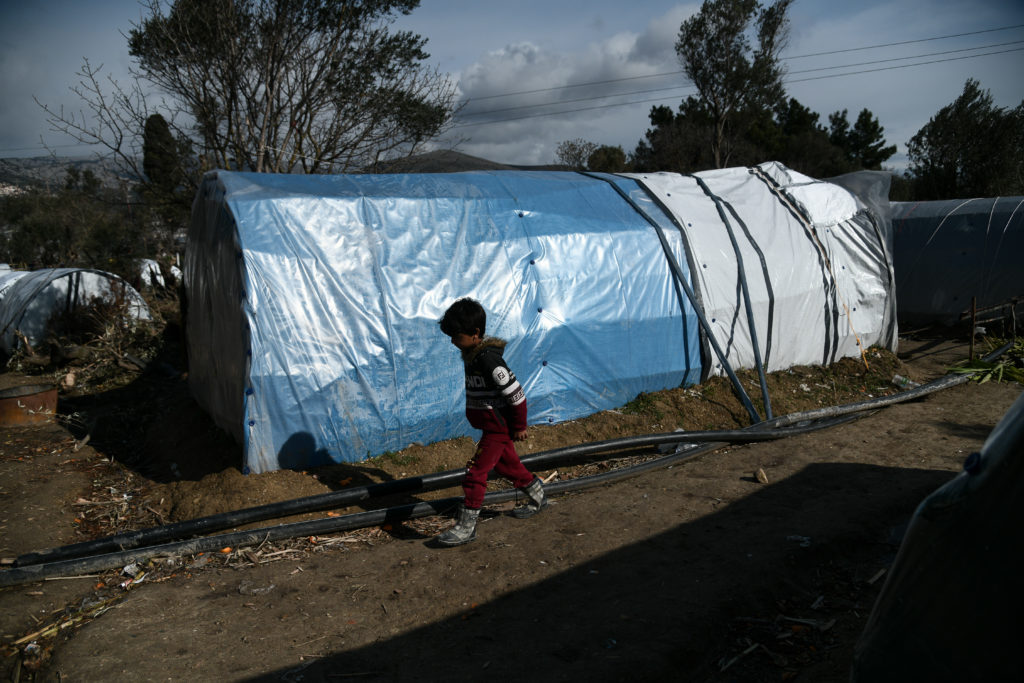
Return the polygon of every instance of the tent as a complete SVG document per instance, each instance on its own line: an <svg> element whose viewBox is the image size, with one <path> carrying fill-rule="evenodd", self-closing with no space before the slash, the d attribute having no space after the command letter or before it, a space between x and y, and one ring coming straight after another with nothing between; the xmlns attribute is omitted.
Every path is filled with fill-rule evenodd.
<svg viewBox="0 0 1024 683"><path fill-rule="evenodd" d="M168 282L160 265L156 260L145 258L137 261L139 287L144 290L149 289L162 289L181 281L182 274L180 268L175 264L171 264L168 270L172 280Z"/></svg>
<svg viewBox="0 0 1024 683"><path fill-rule="evenodd" d="M506 358L527 391L531 424L561 422L622 405L643 392L695 383L739 368L780 369L795 364L827 364L877 343L893 349L897 338L887 228L854 193L771 164L691 175L663 174L614 175L561 172L489 171L446 174L309 176L210 172L195 198L184 267L190 387L200 405L244 446L245 469L254 472L357 460L408 446L472 433L464 416L461 361L436 322L454 299L467 295L480 300L488 312L488 333L508 340Z"/></svg>
<svg viewBox="0 0 1024 683"><path fill-rule="evenodd" d="M980 453L969 455L960 474L928 496L916 509L891 569L855 649L850 681L880 683L914 680L941 681L1019 681L1024 675L1024 665L1017 653L1024 598L1019 588L1021 562L1024 558L1019 529L1024 516L1024 395L1019 397L989 435Z"/></svg>
<svg viewBox="0 0 1024 683"><path fill-rule="evenodd" d="M976 310L1006 307L1024 313L1024 270L1021 266L1021 256L1024 252L1024 196L917 202L892 202L892 222L895 242L894 263L899 295L900 322L905 325L956 324L971 308L973 299Z"/></svg>
<svg viewBox="0 0 1024 683"><path fill-rule="evenodd" d="M7 355L13 354L20 344L19 333L33 345L45 340L50 319L59 313L72 311L95 300L123 303L126 317L137 320L151 320L151 315L147 304L137 291L117 275L97 270L78 268L53 268L28 271L0 270L0 351Z"/></svg>

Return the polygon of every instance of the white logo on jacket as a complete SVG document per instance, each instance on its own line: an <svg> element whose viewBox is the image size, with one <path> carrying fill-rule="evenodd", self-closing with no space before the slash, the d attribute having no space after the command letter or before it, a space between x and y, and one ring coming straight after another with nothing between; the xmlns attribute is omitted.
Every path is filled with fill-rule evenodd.
<svg viewBox="0 0 1024 683"><path fill-rule="evenodd" d="M495 382L499 386L503 386L509 382L509 376L504 367L495 367L492 373L492 376Z"/></svg>

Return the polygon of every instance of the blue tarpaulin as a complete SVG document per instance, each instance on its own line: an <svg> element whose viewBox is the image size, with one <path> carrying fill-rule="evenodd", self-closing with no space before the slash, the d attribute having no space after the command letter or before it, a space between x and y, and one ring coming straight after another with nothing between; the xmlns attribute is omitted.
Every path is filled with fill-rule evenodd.
<svg viewBox="0 0 1024 683"><path fill-rule="evenodd" d="M703 360L710 352L694 306L712 276L691 277L693 231L721 227L693 223L666 205L674 182L662 176L654 192L638 177L551 172L492 171L446 174L314 176L217 172L208 173L195 199L185 264L190 386L197 399L219 425L245 445L245 466L255 472L361 459L405 447L473 433L465 419L461 357L436 324L446 308L463 295L478 299L488 312L487 333L508 340L505 358L525 388L531 424L561 422L623 405L643 392L697 383L712 370ZM784 208L750 233L805 235L810 228L792 220L793 208ZM744 188L766 198L780 191L739 168ZM749 346L732 322L727 350L743 359ZM714 307L725 326L741 302L729 300ZM788 319L781 312L758 326L768 336ZM703 269L729 256L711 248L704 253ZM718 222L709 198L699 215ZM822 283L820 256L807 263ZM815 347L808 362L822 362L821 350ZM693 178L676 176L689 189ZM786 358L804 359L786 348ZM868 279L879 278L874 263Z"/></svg>

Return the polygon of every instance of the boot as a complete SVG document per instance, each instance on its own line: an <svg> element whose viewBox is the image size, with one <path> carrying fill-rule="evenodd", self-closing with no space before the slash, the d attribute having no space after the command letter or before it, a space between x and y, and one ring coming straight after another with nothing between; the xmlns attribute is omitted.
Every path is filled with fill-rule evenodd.
<svg viewBox="0 0 1024 683"><path fill-rule="evenodd" d="M512 511L513 516L520 519L524 519L533 516L549 505L545 495L542 484L539 478L535 477L531 483L525 487L519 489L527 498L526 504L515 507Z"/></svg>
<svg viewBox="0 0 1024 683"><path fill-rule="evenodd" d="M480 510L478 509L470 509L460 505L455 525L438 536L436 540L441 546L455 546L464 544L475 540L476 536L476 526Z"/></svg>

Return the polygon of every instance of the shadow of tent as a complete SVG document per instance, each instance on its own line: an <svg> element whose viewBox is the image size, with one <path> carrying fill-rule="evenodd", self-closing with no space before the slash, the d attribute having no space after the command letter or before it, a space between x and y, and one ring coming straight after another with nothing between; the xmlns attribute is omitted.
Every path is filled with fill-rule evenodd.
<svg viewBox="0 0 1024 683"><path fill-rule="evenodd" d="M88 444L108 457L112 457L125 467L157 483L185 480L198 481L208 475L230 468L239 469L242 461L240 446L217 426L190 395L185 378L167 378L158 371L146 370L129 383L95 393L59 397L58 412L71 435L78 440L89 436Z"/></svg>
<svg viewBox="0 0 1024 683"><path fill-rule="evenodd" d="M718 672L717 660L736 649L730 630L737 614L772 619L779 613L779 600L794 600L806 610L821 592L823 577L835 570L833 563L854 559L875 571L890 562L895 548L884 541L894 525L906 521L916 501L951 477L950 472L845 464L816 464L701 518L552 575L540 562L571 564L571 550L562 558L538 557L537 582L484 604L372 644L336 652L294 671L283 669L249 679L256 681L331 681L354 676L361 680L581 680L704 680ZM598 490L549 509L538 529L565 535L567 548L578 530L569 512L586 516L593 534L601 524L617 531L634 519L625 509L614 515ZM462 549L441 551L461 554L453 566L476 567L494 561L498 551L479 541ZM448 585L416 588L438 592L439 611L444 609L445 593L464 591L472 576L453 574ZM637 502L670 516L684 503L680 499L652 495ZM831 657L845 681L852 652L835 652ZM792 539L793 534L813 539L807 548ZM868 581L866 568L857 581ZM866 613L868 604L854 606Z"/></svg>
<svg viewBox="0 0 1024 683"><path fill-rule="evenodd" d="M889 577L879 597L856 650L852 680L877 682L917 680L940 681L1001 681L1024 680L1024 663L1019 654L1024 598L1020 585L1024 550L1020 532L1024 521L1024 396L1019 397L990 435L980 453L969 457L964 472L928 496L916 510Z"/></svg>

